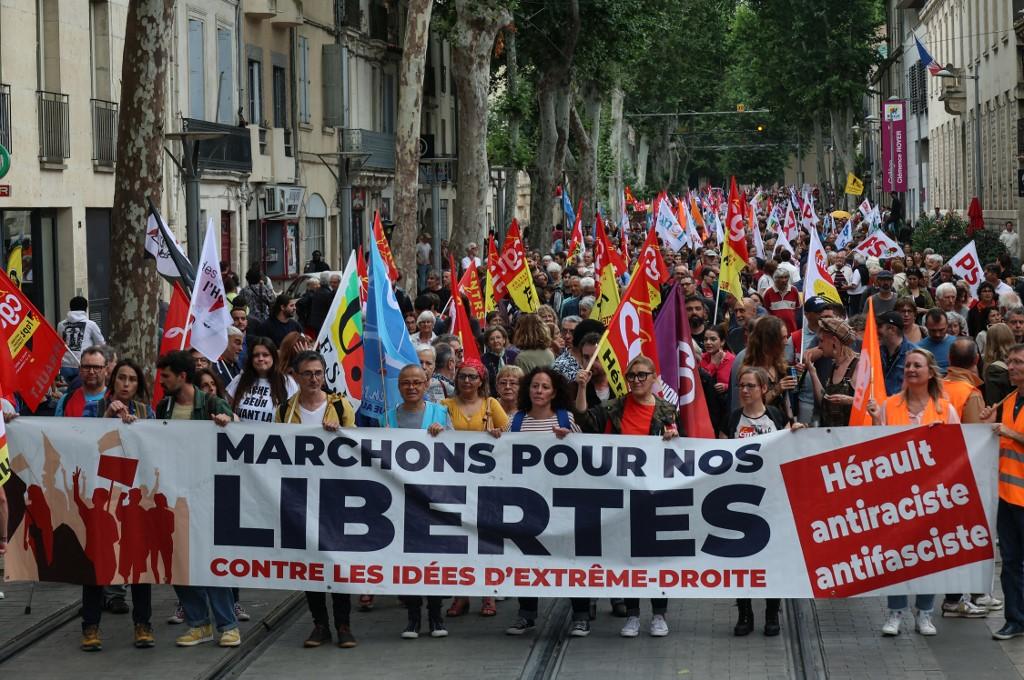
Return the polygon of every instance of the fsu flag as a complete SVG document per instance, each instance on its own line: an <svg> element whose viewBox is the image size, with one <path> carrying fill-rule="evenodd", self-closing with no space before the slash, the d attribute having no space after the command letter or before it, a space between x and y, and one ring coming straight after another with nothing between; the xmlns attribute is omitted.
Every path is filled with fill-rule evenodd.
<svg viewBox="0 0 1024 680"><path fill-rule="evenodd" d="M685 311L683 295L678 285L673 285L654 323L654 330L660 373L662 397L678 406L684 425L685 437L715 438L715 434L710 418L699 374L699 359L693 347L691 331Z"/></svg>
<svg viewBox="0 0 1024 680"><path fill-rule="evenodd" d="M180 284L174 283L171 298L165 320L159 348L159 355L162 356L172 351L181 350L189 346L190 338L186 328L189 312L189 299ZM154 378L152 403L155 408L164 395L156 373Z"/></svg>
<svg viewBox="0 0 1024 680"><path fill-rule="evenodd" d="M539 305L538 298L530 271L526 263L526 257L517 220L513 219L509 229L501 252L495 266L498 278L502 280L513 302L521 311L531 313L536 311ZM496 296L499 291L495 290Z"/></svg>
<svg viewBox="0 0 1024 680"><path fill-rule="evenodd" d="M393 283L399 279L399 273L391 252L389 244L385 235L379 213L375 211L374 218L374 224L373 228L374 238L377 244L378 249L384 262L388 269L388 273L389 277Z"/></svg>
<svg viewBox="0 0 1024 680"><path fill-rule="evenodd" d="M363 343L363 320L359 278L356 261L356 254L352 252L343 272L341 282L316 339L316 350L323 355L326 363L326 385L335 392L347 394L351 402L361 401L364 362Z"/></svg>
<svg viewBox="0 0 1024 680"><path fill-rule="evenodd" d="M827 256L818 236L817 230L812 228L810 232L810 246L804 282L804 294L808 297L814 295L823 297L834 303L842 301L834 284L832 277L828 271L828 261Z"/></svg>
<svg viewBox="0 0 1024 680"><path fill-rule="evenodd" d="M58 334L4 271L0 273L0 382L8 390L18 393L33 412L40 404L59 370L66 347Z"/></svg>

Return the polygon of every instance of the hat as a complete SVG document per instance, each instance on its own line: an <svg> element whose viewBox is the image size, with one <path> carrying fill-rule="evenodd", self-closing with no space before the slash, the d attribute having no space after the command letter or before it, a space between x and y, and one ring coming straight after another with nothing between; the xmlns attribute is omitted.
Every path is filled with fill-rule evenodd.
<svg viewBox="0 0 1024 680"><path fill-rule="evenodd" d="M819 327L820 331L835 336L843 345L852 346L857 338L856 334L848 323L842 320L835 318L824 318L819 321Z"/></svg>
<svg viewBox="0 0 1024 680"><path fill-rule="evenodd" d="M889 270L881 269L876 275L876 279L893 279L894 277L893 273Z"/></svg>
<svg viewBox="0 0 1024 680"><path fill-rule="evenodd" d="M719 256L718 252L712 249L706 249L704 252L704 256L711 257L717 257Z"/></svg>
<svg viewBox="0 0 1024 680"><path fill-rule="evenodd" d="M878 325L884 325L886 324L895 326L902 329L904 325L902 315L899 313L894 311L890 311L879 315L876 318Z"/></svg>
<svg viewBox="0 0 1024 680"><path fill-rule="evenodd" d="M804 309L806 312L819 313L823 311L830 304L828 300L820 296L816 295L807 298L804 304Z"/></svg>

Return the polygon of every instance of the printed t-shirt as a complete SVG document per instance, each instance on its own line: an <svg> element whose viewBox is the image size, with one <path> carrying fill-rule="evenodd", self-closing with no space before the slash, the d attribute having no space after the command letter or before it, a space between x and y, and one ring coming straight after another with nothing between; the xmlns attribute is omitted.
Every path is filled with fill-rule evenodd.
<svg viewBox="0 0 1024 680"><path fill-rule="evenodd" d="M276 406L272 400L269 380L265 378L260 378L239 401L235 411L240 420L246 421L270 423L274 421L274 413ZM233 403L235 393L242 374L234 378L225 390L229 397L229 403ZM298 387L294 380L289 375L286 379L287 398L291 398L298 391Z"/></svg>

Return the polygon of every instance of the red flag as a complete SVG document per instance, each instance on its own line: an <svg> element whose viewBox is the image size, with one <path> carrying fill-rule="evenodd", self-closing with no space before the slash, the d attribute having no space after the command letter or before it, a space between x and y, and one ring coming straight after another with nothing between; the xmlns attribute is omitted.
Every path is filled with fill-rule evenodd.
<svg viewBox="0 0 1024 680"><path fill-rule="evenodd" d="M19 393L30 409L34 411L42 401L59 370L66 348L62 339L44 317L4 272L0 272L0 381L5 388Z"/></svg>
<svg viewBox="0 0 1024 680"><path fill-rule="evenodd" d="M624 194L625 200L626 205L632 208L635 203L635 199L628 185L626 185L624 190Z"/></svg>
<svg viewBox="0 0 1024 680"><path fill-rule="evenodd" d="M374 237L383 261L388 268L389 277L393 283L399 279L399 272L393 258L390 247L384 232L379 213L375 211L374 218L374 225L373 227Z"/></svg>
<svg viewBox="0 0 1024 680"><path fill-rule="evenodd" d="M499 257L493 236L488 236L488 243L487 269L488 277L488 284L493 294L493 300L489 301L495 304L503 298L506 292L506 286L499 272Z"/></svg>
<svg viewBox="0 0 1024 680"><path fill-rule="evenodd" d="M364 255L362 245L357 248L357 273L360 280L360 293L361 303L365 305L367 301L368 287L368 273L367 264Z"/></svg>
<svg viewBox="0 0 1024 680"><path fill-rule="evenodd" d="M464 360L472 359L477 361L481 360L478 346L470 325L461 294L461 287L453 275L452 280L453 284L450 317L450 331L458 336L463 347L464 355ZM449 253L451 271L456 272L453 256Z"/></svg>
<svg viewBox="0 0 1024 680"><path fill-rule="evenodd" d="M596 237L594 240L594 255L595 271L599 272L603 270L605 264L610 261L614 268L616 276L622 276L626 270L626 266L620 255L611 245L605 230L604 223L599 212L595 214L595 223Z"/></svg>
<svg viewBox="0 0 1024 680"><path fill-rule="evenodd" d="M97 476L116 482L127 487L133 487L139 460L120 456L101 454L97 472Z"/></svg>
<svg viewBox="0 0 1024 680"><path fill-rule="evenodd" d="M734 177L731 177L730 190L726 221L727 239L735 254L745 263L749 257L747 247L744 221L746 214L744 208L745 200L739 194Z"/></svg>
<svg viewBox="0 0 1024 680"><path fill-rule="evenodd" d="M164 328L159 347L159 355L163 356L169 352L183 349L189 346L190 333L185 331L186 322L189 309L189 299L180 284L176 282L173 286L171 299L165 319ZM158 370L154 378L152 405L155 407L164 396L158 377Z"/></svg>
<svg viewBox="0 0 1024 680"><path fill-rule="evenodd" d="M582 255L584 248L584 239L581 225L582 215L582 199L579 200L577 208L568 246L566 250L568 260L572 260L576 255Z"/></svg>
<svg viewBox="0 0 1024 680"><path fill-rule="evenodd" d="M474 317L482 324L485 317L485 306L476 266L475 259L471 258L469 266L464 273L459 285L461 289L466 295L469 300Z"/></svg>
<svg viewBox="0 0 1024 680"><path fill-rule="evenodd" d="M539 304L531 273L527 264L526 256L517 220L513 219L511 223L503 246L496 263L497 274L504 281L505 287L512 301L522 312L535 312Z"/></svg>

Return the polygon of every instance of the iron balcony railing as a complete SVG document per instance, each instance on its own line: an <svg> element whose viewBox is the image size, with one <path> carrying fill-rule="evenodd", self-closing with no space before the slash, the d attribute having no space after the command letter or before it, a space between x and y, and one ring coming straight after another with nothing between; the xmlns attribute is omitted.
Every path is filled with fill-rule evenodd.
<svg viewBox="0 0 1024 680"><path fill-rule="evenodd" d="M0 143L9 153L12 152L11 109L10 89L10 85L6 84L0 84Z"/></svg>
<svg viewBox="0 0 1024 680"><path fill-rule="evenodd" d="M43 91L37 91L38 112L39 120L39 157L42 162L55 163L61 164L70 157L69 114L69 99L67 94Z"/></svg>
<svg viewBox="0 0 1024 680"><path fill-rule="evenodd" d="M92 99L93 151L92 159L96 165L113 168L116 162L117 131L118 123L118 103L102 100Z"/></svg>

